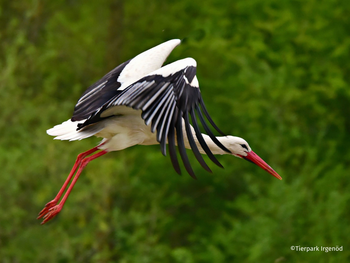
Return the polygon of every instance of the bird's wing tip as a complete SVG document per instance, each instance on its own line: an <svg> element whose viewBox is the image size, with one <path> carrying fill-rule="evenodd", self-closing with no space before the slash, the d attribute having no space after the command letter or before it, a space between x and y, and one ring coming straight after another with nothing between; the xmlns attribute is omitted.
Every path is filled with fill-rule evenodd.
<svg viewBox="0 0 350 263"><path fill-rule="evenodd" d="M173 41L175 43L180 44L181 43L181 39L173 39L169 41Z"/></svg>
<svg viewBox="0 0 350 263"><path fill-rule="evenodd" d="M188 66L192 66L196 67L197 65L197 63L195 59L190 57L186 57L188 58L183 59L184 63L185 61Z"/></svg>
<svg viewBox="0 0 350 263"><path fill-rule="evenodd" d="M161 46L168 46L172 48L170 49L173 49L181 43L181 40L179 39L171 39L167 41L160 44L158 45Z"/></svg>

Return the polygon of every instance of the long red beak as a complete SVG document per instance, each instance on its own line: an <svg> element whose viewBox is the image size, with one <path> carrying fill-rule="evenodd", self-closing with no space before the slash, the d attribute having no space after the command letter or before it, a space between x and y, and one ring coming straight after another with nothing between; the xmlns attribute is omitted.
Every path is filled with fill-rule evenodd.
<svg viewBox="0 0 350 263"><path fill-rule="evenodd" d="M263 160L255 153L253 151L249 151L247 156L240 156L243 158L247 160L252 162L268 172L269 173L275 177L280 180L282 180L281 176L276 172Z"/></svg>

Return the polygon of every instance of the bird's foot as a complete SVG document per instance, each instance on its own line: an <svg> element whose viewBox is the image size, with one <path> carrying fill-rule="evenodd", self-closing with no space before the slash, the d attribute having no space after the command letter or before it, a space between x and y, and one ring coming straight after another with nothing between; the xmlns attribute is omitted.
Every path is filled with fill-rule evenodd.
<svg viewBox="0 0 350 263"><path fill-rule="evenodd" d="M63 206L61 205L56 205L48 209L46 213L40 216L43 217L43 220L41 224L45 224L46 223L55 217L61 210ZM46 207L43 209L44 210Z"/></svg>
<svg viewBox="0 0 350 263"><path fill-rule="evenodd" d="M54 207L57 203L57 199L56 201L55 199L47 203L43 209L42 209L38 215L37 219L43 218L42 217L46 214L47 214L50 209Z"/></svg>

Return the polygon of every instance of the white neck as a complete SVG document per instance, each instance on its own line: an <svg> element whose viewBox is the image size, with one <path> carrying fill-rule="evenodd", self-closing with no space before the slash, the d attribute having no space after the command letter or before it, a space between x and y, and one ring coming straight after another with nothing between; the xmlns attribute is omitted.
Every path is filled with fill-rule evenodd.
<svg viewBox="0 0 350 263"><path fill-rule="evenodd" d="M202 133L203 138L209 148L213 154L218 155L228 154L229 153L223 150L215 144L211 138L206 134L204 134ZM191 125L191 129L193 136L194 140L201 154L206 154L206 153L201 146L198 140L194 130L192 126ZM229 144L229 138L226 136L217 136L218 141L222 143L224 146ZM187 136L185 129L183 129L184 138L185 146L187 149L191 149L190 145L188 141Z"/></svg>

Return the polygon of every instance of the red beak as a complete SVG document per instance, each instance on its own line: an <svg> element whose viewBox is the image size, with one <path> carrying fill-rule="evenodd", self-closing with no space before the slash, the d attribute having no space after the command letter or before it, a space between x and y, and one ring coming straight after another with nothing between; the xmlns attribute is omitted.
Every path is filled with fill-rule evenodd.
<svg viewBox="0 0 350 263"><path fill-rule="evenodd" d="M252 162L268 172L269 173L275 177L280 180L282 180L281 176L276 172L263 160L255 153L252 151L251 151L247 153L247 156L240 156L243 158L251 162Z"/></svg>

